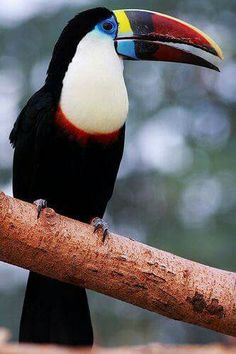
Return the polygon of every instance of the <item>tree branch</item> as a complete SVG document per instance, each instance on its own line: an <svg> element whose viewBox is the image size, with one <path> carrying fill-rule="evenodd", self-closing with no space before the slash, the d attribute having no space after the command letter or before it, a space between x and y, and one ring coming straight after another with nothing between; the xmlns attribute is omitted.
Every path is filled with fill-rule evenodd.
<svg viewBox="0 0 236 354"><path fill-rule="evenodd" d="M156 344L150 344L148 345L133 347L107 348L93 347L92 354L204 354L236 354L236 347L227 345L227 346L215 344L214 345L194 346L175 346ZM0 354L91 354L91 349L80 348L70 347L65 347L53 345L44 345L22 344L7 343L9 336L9 332L4 329L0 329L0 338L2 339L0 342Z"/></svg>
<svg viewBox="0 0 236 354"><path fill-rule="evenodd" d="M54 346L34 345L24 345L8 344L0 345L0 354L92 354L157 354L221 354L236 354L236 348L234 347L217 345L203 346L177 346L175 347L164 345L155 344L151 345L136 347L127 347L103 349L104 348L94 348L91 353L91 350L81 349L75 349L58 347Z"/></svg>
<svg viewBox="0 0 236 354"><path fill-rule="evenodd" d="M38 220L35 206L6 196L1 192L0 197L0 260L9 263L70 283L94 290L171 318L191 323L221 332L229 335L236 336L236 274L202 265L153 248L127 238L110 234L103 245L102 237L95 235L91 226L64 217L57 214L51 209L45 209Z"/></svg>

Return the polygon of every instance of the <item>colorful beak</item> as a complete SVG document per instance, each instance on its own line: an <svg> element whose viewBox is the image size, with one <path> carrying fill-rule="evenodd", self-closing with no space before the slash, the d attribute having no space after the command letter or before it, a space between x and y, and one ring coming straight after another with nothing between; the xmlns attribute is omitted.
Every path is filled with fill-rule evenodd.
<svg viewBox="0 0 236 354"><path fill-rule="evenodd" d="M142 60L163 61L183 63L206 67L214 70L219 71L217 67L206 60L181 48L174 47L173 44L183 44L198 48L223 59L223 55L222 51L215 41L198 29L189 24L175 18L159 13L142 10L118 10L114 11L119 27L116 40L116 49L118 54L129 60Z"/></svg>

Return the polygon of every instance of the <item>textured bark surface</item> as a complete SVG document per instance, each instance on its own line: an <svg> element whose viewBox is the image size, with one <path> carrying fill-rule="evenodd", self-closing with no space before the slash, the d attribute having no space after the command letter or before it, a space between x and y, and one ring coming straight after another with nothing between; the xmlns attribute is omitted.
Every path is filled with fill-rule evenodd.
<svg viewBox="0 0 236 354"><path fill-rule="evenodd" d="M104 244L102 240L102 235L95 235L91 226L58 215L51 209L45 209L38 220L35 206L6 196L1 192L0 197L0 260L9 263L37 272L50 277L91 289L171 318L191 323L221 332L229 335L236 336L236 274L202 265L153 248L127 238L116 235L109 235Z"/></svg>

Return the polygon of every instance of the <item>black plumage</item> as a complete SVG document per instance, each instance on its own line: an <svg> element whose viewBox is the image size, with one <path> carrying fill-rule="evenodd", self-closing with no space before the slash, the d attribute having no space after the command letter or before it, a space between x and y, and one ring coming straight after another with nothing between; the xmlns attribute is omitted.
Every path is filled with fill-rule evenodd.
<svg viewBox="0 0 236 354"><path fill-rule="evenodd" d="M45 85L31 98L19 116L10 136L11 142L15 148L13 175L13 188L15 197L30 202L39 199L47 200L48 206L53 208L59 213L89 223L92 217L98 217L102 218L108 202L112 194L116 178L123 152L125 127L123 127L115 140L107 144L103 144L92 140L85 144L72 134L62 129L55 121L59 103L63 79L74 54L79 41L88 32L101 20L108 18L113 14L108 10L103 8L97 8L80 14L70 21L57 42L49 68ZM56 343L68 345L91 345L93 341L93 334L86 294L84 289L53 280L34 273L30 273L24 304L20 330L20 341L27 342L50 343Z"/></svg>

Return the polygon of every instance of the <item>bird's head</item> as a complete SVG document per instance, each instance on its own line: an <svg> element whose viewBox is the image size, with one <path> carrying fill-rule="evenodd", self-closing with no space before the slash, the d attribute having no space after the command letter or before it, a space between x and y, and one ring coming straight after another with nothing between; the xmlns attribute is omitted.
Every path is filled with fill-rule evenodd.
<svg viewBox="0 0 236 354"><path fill-rule="evenodd" d="M101 40L113 41L114 49L121 58L129 60L142 60L163 61L184 63L206 67L215 70L219 70L217 67L206 60L184 49L174 46L177 44L183 44L192 47L196 47L206 52L208 52L223 59L223 54L220 48L215 41L198 29L189 24L175 18L160 13L143 10L119 10L111 11L105 8L99 7L82 12L73 18L64 29L55 47L51 63L49 69L49 74L55 78L57 77L61 80L60 74L64 75L70 63L74 56L79 44L88 34L92 33L97 40L93 40L93 45L100 45Z"/></svg>
<svg viewBox="0 0 236 354"><path fill-rule="evenodd" d="M74 17L64 29L55 47L48 72L47 82L60 105L61 110L66 118L72 125L89 134L112 134L120 129L126 121L128 113L128 97L123 75L123 59L132 60L146 60L175 62L192 64L218 70L218 68L204 59L182 48L177 48L174 44L183 44L201 49L223 59L222 51L212 39L196 28L180 20L155 12L140 10L121 10L111 11L105 8L95 8L81 13Z"/></svg>

